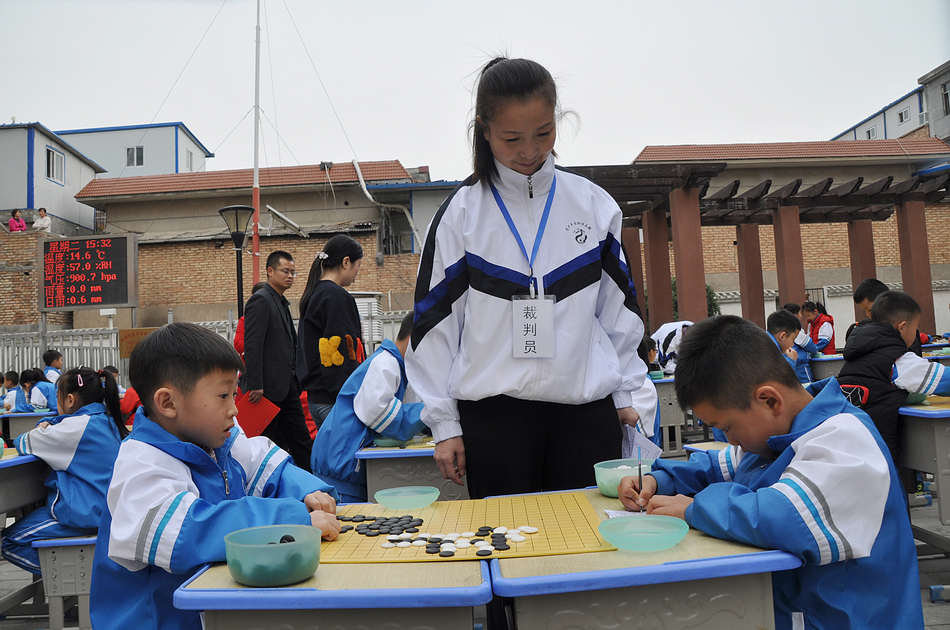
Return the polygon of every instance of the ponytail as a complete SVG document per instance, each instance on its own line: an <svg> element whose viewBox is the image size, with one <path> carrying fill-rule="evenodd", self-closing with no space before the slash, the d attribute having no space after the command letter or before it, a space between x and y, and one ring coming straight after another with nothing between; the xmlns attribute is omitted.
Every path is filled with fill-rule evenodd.
<svg viewBox="0 0 950 630"><path fill-rule="evenodd" d="M129 433L126 427L121 413L118 386L114 377L109 371L93 369L81 366L77 368L72 368L63 373L57 383L58 390L65 396L71 394L75 394L83 406L97 401L102 403L118 429L120 439L124 439Z"/></svg>

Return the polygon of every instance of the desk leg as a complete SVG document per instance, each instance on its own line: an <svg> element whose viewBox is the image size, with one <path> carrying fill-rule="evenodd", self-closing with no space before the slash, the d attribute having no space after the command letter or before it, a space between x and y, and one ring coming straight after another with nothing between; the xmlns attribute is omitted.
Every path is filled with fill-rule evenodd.
<svg viewBox="0 0 950 630"><path fill-rule="evenodd" d="M740 628L775 629L771 575L766 573L673 583L515 598L514 607L516 630L556 630L564 628L609 628L613 630L634 630L642 628L729 630Z"/></svg>
<svg viewBox="0 0 950 630"><path fill-rule="evenodd" d="M266 630L278 627L282 630L326 630L332 628L358 628L362 630L392 630L414 628L472 628L474 624L473 608L469 607L450 608L359 609L285 610L243 610L237 611L205 610L205 630Z"/></svg>

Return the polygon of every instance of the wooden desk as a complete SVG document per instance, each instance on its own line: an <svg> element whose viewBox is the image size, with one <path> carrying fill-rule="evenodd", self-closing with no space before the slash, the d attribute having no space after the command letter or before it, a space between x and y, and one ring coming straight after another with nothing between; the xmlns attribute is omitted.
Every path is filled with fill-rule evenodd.
<svg viewBox="0 0 950 630"><path fill-rule="evenodd" d="M367 501L374 501L374 494L379 490L397 487L426 485L440 488L441 492L438 500L445 501L449 500L470 499L466 482L462 487L444 478L433 457L434 445L428 446L432 439L428 436L416 436L412 444L405 447L367 447L357 452L356 459L361 460L365 463L367 475Z"/></svg>
<svg viewBox="0 0 950 630"><path fill-rule="evenodd" d="M667 551L644 553L622 551L525 558L494 559L490 562L493 589L496 595L514 598L513 611L517 630L547 629L556 627L630 629L650 627L665 628L774 628L773 598L770 572L799 568L801 560L786 552L767 550L717 539L692 529L682 542ZM623 509L619 500L604 497L595 489L585 491L598 513L604 518L603 509Z"/></svg>
<svg viewBox="0 0 950 630"><path fill-rule="evenodd" d="M52 412L28 412L26 413L7 413L0 415L0 421L2 421L2 429L3 437L7 447L13 447L13 440L20 435L33 429L40 420L46 417L51 417L56 415Z"/></svg>
<svg viewBox="0 0 950 630"><path fill-rule="evenodd" d="M942 353L936 354L929 352L925 350L923 356L924 358L932 361L936 361L942 365L950 367L950 354L946 354Z"/></svg>
<svg viewBox="0 0 950 630"><path fill-rule="evenodd" d="M321 564L313 578L299 584L280 588L248 588L234 582L225 564L216 564L203 569L174 592L174 606L186 610L205 610L205 627L209 630L233 630L271 628L286 630L325 628L393 629L398 628L472 628L474 623L473 609L490 601L492 596L488 564L482 561L379 564Z"/></svg>
<svg viewBox="0 0 950 630"><path fill-rule="evenodd" d="M837 376L844 363L843 355L838 354L834 355L821 355L820 357L810 359L810 365L814 382L832 376Z"/></svg>
<svg viewBox="0 0 950 630"><path fill-rule="evenodd" d="M938 496L938 515L942 524L950 526L950 398L932 396L919 405L901 407L899 412L902 447L898 465L904 467L933 474ZM946 551L950 551L950 539L925 530L912 524L912 529L916 539L938 547ZM941 488L945 494L940 494Z"/></svg>

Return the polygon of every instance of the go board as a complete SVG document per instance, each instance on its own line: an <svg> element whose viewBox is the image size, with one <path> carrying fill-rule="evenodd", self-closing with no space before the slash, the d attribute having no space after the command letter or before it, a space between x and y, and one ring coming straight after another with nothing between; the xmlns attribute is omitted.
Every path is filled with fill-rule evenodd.
<svg viewBox="0 0 950 630"><path fill-rule="evenodd" d="M474 560L583 553L616 550L599 536L597 528L600 519L586 496L580 492L524 495L475 500L441 501L422 509L404 511L388 510L377 504L357 504L340 507L337 515L354 516L360 514L370 518L410 515L424 520L417 533L440 534L475 532L482 526L516 528L527 525L539 529L534 534L524 534L524 542L509 542L510 550L495 550L490 556L476 556L477 547L458 548L453 557L442 557L438 554L428 554L424 545L401 548L382 548L386 535L369 537L352 530L341 534L336 541L322 543L320 563L364 563Z"/></svg>

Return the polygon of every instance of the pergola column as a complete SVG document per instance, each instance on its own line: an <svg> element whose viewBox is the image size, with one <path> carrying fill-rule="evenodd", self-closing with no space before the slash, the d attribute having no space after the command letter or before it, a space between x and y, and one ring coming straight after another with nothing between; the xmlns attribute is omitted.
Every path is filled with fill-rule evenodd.
<svg viewBox="0 0 950 630"><path fill-rule="evenodd" d="M848 232L852 288L853 289L862 281L867 278L876 278L876 263L873 236L872 221L867 219L848 222ZM856 321L860 321L866 317L864 311L855 304L854 309Z"/></svg>
<svg viewBox="0 0 950 630"><path fill-rule="evenodd" d="M796 302L800 304L805 299L806 291L804 276L804 265L799 210L798 206L782 206L771 211L775 241L777 275L780 303Z"/></svg>
<svg viewBox="0 0 950 630"><path fill-rule="evenodd" d="M672 190L669 194L670 216L673 236L674 260L677 282L677 311L680 320L699 321L708 317L701 222L699 203L699 190L694 188Z"/></svg>
<svg viewBox="0 0 950 630"><path fill-rule="evenodd" d="M736 226L739 284L742 316L763 328L766 328L766 316L764 302L764 284L762 271L760 239L758 224L754 223L745 223Z"/></svg>
<svg viewBox="0 0 950 630"><path fill-rule="evenodd" d="M897 205L897 218L903 290L914 298L919 304L922 310L919 329L928 333L936 332L932 282L924 201L909 201Z"/></svg>
<svg viewBox="0 0 950 630"><path fill-rule="evenodd" d="M654 331L662 324L673 320L673 309L670 270L668 229L665 209L652 209L641 214L644 233L644 247L646 267L646 298L649 302L649 330Z"/></svg>
<svg viewBox="0 0 950 630"><path fill-rule="evenodd" d="M643 281L643 266L641 258L640 228L623 228L621 234L622 241L627 258L627 262L631 277L636 290L638 304L639 304L642 310L644 306Z"/></svg>

